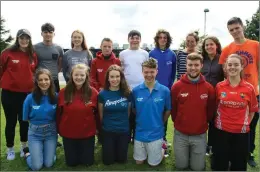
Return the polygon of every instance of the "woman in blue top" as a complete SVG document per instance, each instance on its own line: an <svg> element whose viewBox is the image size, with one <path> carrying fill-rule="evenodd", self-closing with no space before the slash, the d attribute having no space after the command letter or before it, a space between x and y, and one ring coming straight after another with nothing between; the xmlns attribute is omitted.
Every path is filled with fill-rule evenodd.
<svg viewBox="0 0 260 172"><path fill-rule="evenodd" d="M56 122L56 115L57 95L55 92L55 88L53 80L50 71L46 69L40 69L36 72L35 79L35 83L34 88L32 93L28 95L24 102L23 115L23 121L29 121L28 140L29 149L24 147L25 158L30 169L37 171L41 169L43 165L46 167L51 167L54 163L55 159L57 139Z"/></svg>
<svg viewBox="0 0 260 172"><path fill-rule="evenodd" d="M108 165L112 164L115 162L122 163L126 162L127 158L128 145L129 137L129 117L131 105L130 100L130 96L131 92L129 87L125 79L125 77L121 69L118 65L111 65L108 69L106 73L104 90L99 93L98 100L98 110L99 110L102 127L102 134L103 138L102 149L103 164Z"/></svg>

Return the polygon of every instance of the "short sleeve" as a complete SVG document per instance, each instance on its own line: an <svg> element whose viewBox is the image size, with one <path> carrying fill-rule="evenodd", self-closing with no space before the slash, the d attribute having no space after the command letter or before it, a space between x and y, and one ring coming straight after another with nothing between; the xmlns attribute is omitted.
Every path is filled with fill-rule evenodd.
<svg viewBox="0 0 260 172"><path fill-rule="evenodd" d="M166 92L165 95L166 93L165 102L165 108L168 112L169 111L172 109L171 104L171 98L170 91L167 87L165 91Z"/></svg>

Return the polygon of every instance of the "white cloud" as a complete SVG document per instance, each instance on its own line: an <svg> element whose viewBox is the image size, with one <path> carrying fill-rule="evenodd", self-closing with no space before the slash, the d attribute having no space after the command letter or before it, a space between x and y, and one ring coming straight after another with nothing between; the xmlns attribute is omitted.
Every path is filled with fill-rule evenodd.
<svg viewBox="0 0 260 172"><path fill-rule="evenodd" d="M11 29L11 33L14 37L18 29L22 28L26 28L31 31L34 44L41 41L40 28L43 23L50 22L54 24L56 28L55 42L66 48L70 48L70 37L73 30L80 29L85 33L88 45L98 47L103 37L109 37L113 40L121 45L127 42L127 35L130 30L135 29L140 30L142 37L142 41L149 44L153 43L153 37L158 28L163 28L169 30L174 40L172 47L177 48L188 32L197 29L203 34L204 26L204 14L203 10L207 8L211 11L207 13L207 33L216 36L220 39L223 47L233 40L226 29L226 23L228 19L234 16L239 16L244 21L251 18L252 14L255 13L259 4L255 1L202 1L150 1L109 1L42 1L1 1L1 14L6 20L6 28Z"/></svg>

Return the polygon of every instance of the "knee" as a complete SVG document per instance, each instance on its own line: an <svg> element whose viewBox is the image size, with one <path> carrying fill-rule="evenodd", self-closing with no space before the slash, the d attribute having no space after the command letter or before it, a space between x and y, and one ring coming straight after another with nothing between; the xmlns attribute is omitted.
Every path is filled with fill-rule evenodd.
<svg viewBox="0 0 260 172"><path fill-rule="evenodd" d="M49 160L44 163L44 166L48 168L52 167L54 163L54 158L53 160Z"/></svg>
<svg viewBox="0 0 260 172"><path fill-rule="evenodd" d="M140 161L136 160L136 164L138 164L139 165L144 163L144 161Z"/></svg>
<svg viewBox="0 0 260 172"><path fill-rule="evenodd" d="M42 170L43 164L39 163L35 164L32 164L32 170L35 171L39 171L41 168Z"/></svg>

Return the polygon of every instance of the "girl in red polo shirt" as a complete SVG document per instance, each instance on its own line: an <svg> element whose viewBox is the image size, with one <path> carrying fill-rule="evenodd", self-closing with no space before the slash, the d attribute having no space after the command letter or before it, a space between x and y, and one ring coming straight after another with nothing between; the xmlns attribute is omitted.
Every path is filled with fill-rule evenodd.
<svg viewBox="0 0 260 172"><path fill-rule="evenodd" d="M220 138L215 140L214 145L215 170L219 171L223 171L228 170L229 166L229 160L231 163L230 170L239 171L247 171L248 140L249 142L249 126L254 114L254 113L258 111L258 105L255 93L254 87L249 83L242 79L243 61L242 57L236 54L231 54L227 59L225 66L227 74L227 79L217 84L216 89L217 107L217 115L215 119L216 134L216 138Z"/></svg>
<svg viewBox="0 0 260 172"><path fill-rule="evenodd" d="M94 151L96 128L96 122L95 118L97 106L97 100L98 92L93 88L89 85L89 81L88 68L85 64L76 64L72 69L71 75L69 80L65 88L60 91L58 98L57 123L59 133L63 138L64 149L65 155L66 164L69 166L75 166L80 164L88 166L94 164Z"/></svg>
<svg viewBox="0 0 260 172"><path fill-rule="evenodd" d="M28 122L22 120L23 103L27 95L32 92L33 86L33 77L36 65L37 65L37 58L33 48L31 39L31 35L29 31L25 29L20 29L17 33L15 43L11 47L6 49L1 53L0 62L0 88L2 88L2 94L1 99L4 112L6 119L5 135L6 139L7 153L7 160L15 160L15 152L13 146L14 146L15 130L16 124L18 119L20 126L20 139L21 143L20 156L23 157L24 155L23 148L25 148L27 143L28 131Z"/></svg>

